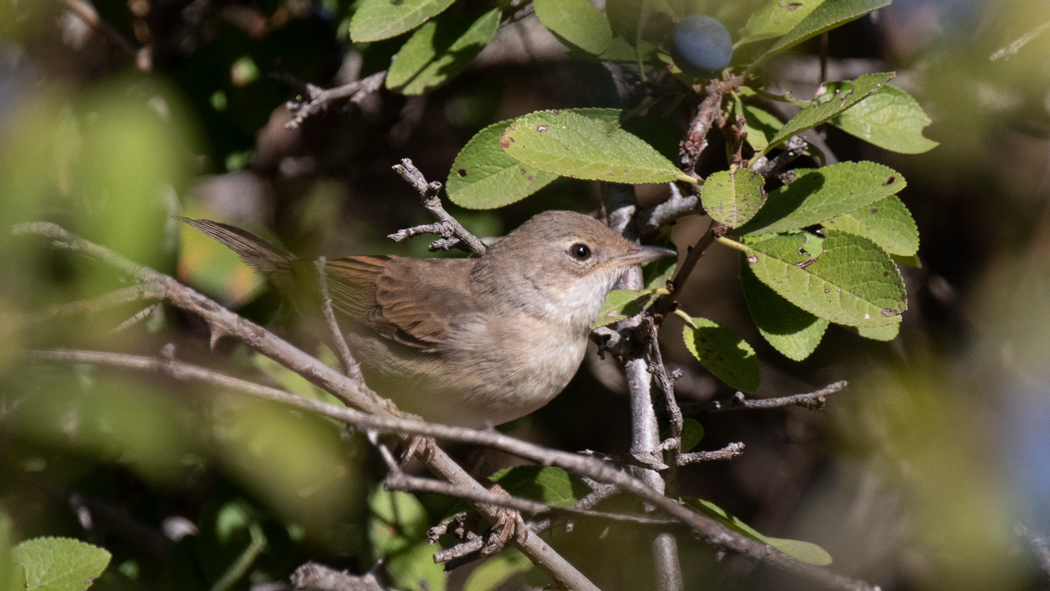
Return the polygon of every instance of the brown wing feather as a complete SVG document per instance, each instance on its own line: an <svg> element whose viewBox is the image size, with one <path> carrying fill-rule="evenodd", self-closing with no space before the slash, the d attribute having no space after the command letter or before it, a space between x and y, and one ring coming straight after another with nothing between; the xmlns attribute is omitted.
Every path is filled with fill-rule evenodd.
<svg viewBox="0 0 1050 591"><path fill-rule="evenodd" d="M426 352L438 352L456 319L477 310L469 293L468 278L474 259L435 259L423 260L399 257L377 257L361 256L336 260L329 263L328 284L334 307L356 323L398 343Z"/></svg>

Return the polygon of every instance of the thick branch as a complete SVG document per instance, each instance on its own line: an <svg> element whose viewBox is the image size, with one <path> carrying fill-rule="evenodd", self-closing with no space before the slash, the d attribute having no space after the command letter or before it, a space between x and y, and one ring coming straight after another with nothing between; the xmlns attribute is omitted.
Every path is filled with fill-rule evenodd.
<svg viewBox="0 0 1050 591"><path fill-rule="evenodd" d="M442 184L436 181L428 183L423 175L408 158L403 158L400 164L393 166L394 170L419 193L423 206L439 220L437 223L422 225L401 230L387 237L397 242L422 234L437 234L443 239L430 244L430 251L458 248L480 255L484 254L487 248L483 242L467 230L454 218L444 210L440 198Z"/></svg>

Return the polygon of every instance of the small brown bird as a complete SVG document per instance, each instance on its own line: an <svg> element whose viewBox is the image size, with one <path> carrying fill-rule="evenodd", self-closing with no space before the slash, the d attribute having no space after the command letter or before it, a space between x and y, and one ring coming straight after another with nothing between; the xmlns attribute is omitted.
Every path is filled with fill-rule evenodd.
<svg viewBox="0 0 1050 591"><path fill-rule="evenodd" d="M583 360L589 334L607 296L626 269L637 264L676 254L672 249L635 245L593 218L569 211L549 211L535 216L493 245L480 258L420 259L392 256L356 256L328 261L326 277L334 309L349 346L371 388L394 401L402 409L434 422L473 427L496 425L519 418L545 405L568 384ZM184 222L228 246L283 291L293 294L315 293L316 276L311 264L249 232L217 222L182 218ZM297 307L319 309L316 297L306 306L300 296Z"/></svg>

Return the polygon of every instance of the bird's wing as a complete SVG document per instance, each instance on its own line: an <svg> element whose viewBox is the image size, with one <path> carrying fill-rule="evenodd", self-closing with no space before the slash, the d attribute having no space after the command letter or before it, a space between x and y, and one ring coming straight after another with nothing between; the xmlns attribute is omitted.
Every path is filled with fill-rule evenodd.
<svg viewBox="0 0 1050 591"><path fill-rule="evenodd" d="M381 256L358 256L331 261L328 265L327 281L334 308L356 323L398 343L426 352L440 352L456 320L477 311L470 293L468 282L470 271L475 261L471 259L417 259Z"/></svg>

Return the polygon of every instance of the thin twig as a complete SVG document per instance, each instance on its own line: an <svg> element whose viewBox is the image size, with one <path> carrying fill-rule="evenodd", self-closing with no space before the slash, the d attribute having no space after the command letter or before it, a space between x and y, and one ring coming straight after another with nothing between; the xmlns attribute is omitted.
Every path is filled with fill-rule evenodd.
<svg viewBox="0 0 1050 591"><path fill-rule="evenodd" d="M420 435L497 449L548 466L556 466L600 482L613 485L652 504L671 517L685 524L696 535L707 543L806 577L830 589L846 591L875 591L876 587L799 561L767 545L743 536L659 493L641 481L592 458L578 454L554 450L516 439L498 432L426 423L422 421L370 414L251 383L177 361L129 355L80 351L46 351L29 353L31 357L157 370L174 375L189 376L266 399L308 410L360 428L404 435ZM541 566L549 565L548 558L536 557ZM593 586L573 585L569 588L593 588ZM530 543L540 536L527 536Z"/></svg>
<svg viewBox="0 0 1050 591"><path fill-rule="evenodd" d="M802 154L808 147L806 140L799 135L795 135L790 138L786 144L784 150L779 153L774 158L770 159L764 156L758 159L751 168L766 178L768 178L778 175L792 162L802 155Z"/></svg>
<svg viewBox="0 0 1050 591"><path fill-rule="evenodd" d="M303 82L285 72L277 72L270 74L273 78L286 82L304 96L305 100L288 101L286 105L293 116L284 126L289 129L295 129L301 126L306 119L327 110L333 104L348 99L352 103L358 103L368 95L377 91L383 86L387 72L384 70L362 79L329 89L324 89L312 84Z"/></svg>
<svg viewBox="0 0 1050 591"><path fill-rule="evenodd" d="M712 413L751 409L771 409L795 406L818 411L824 407L827 396L843 389L849 384L845 380L832 383L813 392L775 398L759 399L748 399L742 392L738 392L730 399L693 403L683 405L683 410L688 414Z"/></svg>
<svg viewBox="0 0 1050 591"><path fill-rule="evenodd" d="M111 334L119 333L137 324L146 318L155 310L159 307L159 304L154 303L141 310L112 329L110 331Z"/></svg>
<svg viewBox="0 0 1050 591"><path fill-rule="evenodd" d="M327 284L327 266L326 257L320 256L314 264L318 279L318 286L321 300L322 310L329 332L346 375L356 381L364 382L364 378L358 363L351 353L340 328L332 306L332 302Z"/></svg>
<svg viewBox="0 0 1050 591"><path fill-rule="evenodd" d="M992 54L989 59L995 61L1006 59L1015 55L1026 45L1039 36L1050 30L1050 20L1036 27L1015 40L1006 46L999 49Z"/></svg>
<svg viewBox="0 0 1050 591"><path fill-rule="evenodd" d="M397 471L389 474L383 481L384 488L393 491L433 493L462 499L477 503L484 503L539 515L564 516L579 516L642 525L671 526L679 526L682 524L675 520L661 519L645 516L613 513L572 507L556 508L541 502L489 491L472 491L441 481L413 476Z"/></svg>
<svg viewBox="0 0 1050 591"><path fill-rule="evenodd" d="M163 291L154 285L146 284L138 284L122 288L91 298L52 307L46 311L30 313L20 317L19 322L24 325L29 325L44 322L52 319L57 316L88 314L93 314L105 309L128 303L159 299L163 299Z"/></svg>
<svg viewBox="0 0 1050 591"><path fill-rule="evenodd" d="M744 443L738 442L729 444L720 450L685 453L678 456L676 465L683 466L690 464L707 461L726 460L741 455L745 447Z"/></svg>
<svg viewBox="0 0 1050 591"><path fill-rule="evenodd" d="M636 222L640 232L643 236L655 232L662 226L684 216L697 213L701 201L697 195L683 196L677 184L672 182L669 186L671 195L667 200L653 207L640 210L635 215Z"/></svg>
<svg viewBox="0 0 1050 591"><path fill-rule="evenodd" d="M400 164L392 166L394 170L419 193L423 206L439 220L437 223L417 226L401 230L387 237L397 242L422 234L437 234L443 239L430 244L430 250L448 250L455 247L480 255L484 254L487 248L483 242L463 227L458 221L445 211L441 203L440 195L442 184L436 181L428 183L423 175L408 158L403 158Z"/></svg>

